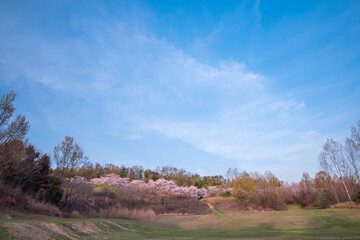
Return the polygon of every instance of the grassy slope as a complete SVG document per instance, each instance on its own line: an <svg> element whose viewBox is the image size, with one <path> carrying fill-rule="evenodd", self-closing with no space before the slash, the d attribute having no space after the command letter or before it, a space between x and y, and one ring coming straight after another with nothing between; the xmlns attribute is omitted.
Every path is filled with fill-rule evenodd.
<svg viewBox="0 0 360 240"><path fill-rule="evenodd" d="M8 229L4 228L4 224L15 223L28 223L33 226L41 227L41 223L55 223L67 230L71 230L71 224L75 222L87 222L95 225L103 230L92 233L82 233L73 229L72 232L77 235L76 239L148 239L207 239L211 238L215 239L224 238L257 238L261 237L276 238L345 237L354 237L360 238L360 209L337 209L315 210L303 210L296 206L291 206L289 211L281 212L260 212L216 214L191 216L164 216L160 217L154 222L144 222L131 220L111 219L65 219L40 217L37 219L33 215L30 219L20 219L15 216L16 220L0 220L0 239L4 239L8 238ZM136 232L125 230L110 224L105 221L110 221L131 230L136 230ZM69 239L62 236L53 233L52 238L61 239Z"/></svg>

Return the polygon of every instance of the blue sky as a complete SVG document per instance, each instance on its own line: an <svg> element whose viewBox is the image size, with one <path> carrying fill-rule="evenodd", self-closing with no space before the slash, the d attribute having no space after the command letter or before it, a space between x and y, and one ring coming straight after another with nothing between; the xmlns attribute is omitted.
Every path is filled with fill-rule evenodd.
<svg viewBox="0 0 360 240"><path fill-rule="evenodd" d="M360 1L118 1L3 1L0 5L0 94L14 90L18 95L16 102L17 112L26 115L31 125L28 137L42 152L51 154L54 146L61 142L65 135L73 136L93 162L136 165L152 168L157 166L170 165L203 175L224 174L229 167L252 172L270 170L283 181L298 181L304 171L313 174L320 170L317 158L327 137L342 141L349 133L350 126L360 119Z"/></svg>

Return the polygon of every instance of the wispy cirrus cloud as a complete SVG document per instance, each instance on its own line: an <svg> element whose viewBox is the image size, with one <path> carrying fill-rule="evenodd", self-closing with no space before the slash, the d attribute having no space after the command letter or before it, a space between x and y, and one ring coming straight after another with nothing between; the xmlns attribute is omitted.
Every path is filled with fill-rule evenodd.
<svg viewBox="0 0 360 240"><path fill-rule="evenodd" d="M313 160L317 157L318 145L323 136L306 124L307 115L305 103L273 88L270 81L260 73L250 70L243 62L229 61L221 61L212 65L204 63L176 48L164 39L160 39L125 22L114 19L106 23L88 20L83 22L83 35L69 38L65 41L57 42L37 34L26 34L28 41L22 41L24 37L21 32L15 32L0 41L0 48L5 60L1 62L1 78L13 81L24 75L28 81L38 82L55 91L91 102L101 101L102 106L103 120L109 135L140 141L150 131L167 138L178 139L206 152L231 160L239 167L255 170L262 165L270 166L276 171L276 167L285 164L301 164L304 158ZM119 127L119 122L128 124L128 127Z"/></svg>

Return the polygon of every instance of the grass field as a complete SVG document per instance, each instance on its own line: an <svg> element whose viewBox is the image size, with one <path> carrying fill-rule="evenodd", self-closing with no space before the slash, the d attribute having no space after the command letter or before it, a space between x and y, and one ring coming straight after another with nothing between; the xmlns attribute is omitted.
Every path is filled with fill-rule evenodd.
<svg viewBox="0 0 360 240"><path fill-rule="evenodd" d="M33 215L26 215L7 213L2 215L0 222L0 239L47 239L225 239L248 238L274 238L278 239L299 238L333 238L360 239L360 209L340 209L304 210L297 206L290 206L289 211L277 212L254 212L232 213L223 213L204 215L180 216L161 216L154 222L144 222L132 220L112 219L75 219L55 218ZM9 217L13 219L3 219Z"/></svg>

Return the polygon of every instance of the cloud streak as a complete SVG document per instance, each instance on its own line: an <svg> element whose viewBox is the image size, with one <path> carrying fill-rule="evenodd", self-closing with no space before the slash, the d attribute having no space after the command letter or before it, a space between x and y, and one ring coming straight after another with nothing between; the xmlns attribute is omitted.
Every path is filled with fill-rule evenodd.
<svg viewBox="0 0 360 240"><path fill-rule="evenodd" d="M307 115L305 103L293 98L286 93L272 88L271 81L261 74L248 69L245 63L225 60L213 65L206 64L174 47L164 39L159 39L125 22L112 19L110 22L87 21L83 22L83 36L70 38L63 42L55 42L36 34L26 35L28 41L21 41L25 37L20 32L12 33L8 38L0 40L0 47L5 60L1 62L2 73L0 77L14 81L23 75L30 81L40 82L55 91L74 96L90 102L101 101L104 111L104 121L113 135L131 140L141 140L146 133L153 132L167 138L178 139L206 152L231 160L239 167L256 170L261 164L274 167L285 164L298 164L305 158L315 161L319 143L324 137L306 124ZM119 125L119 121L127 121L134 133L117 131L115 126Z"/></svg>

